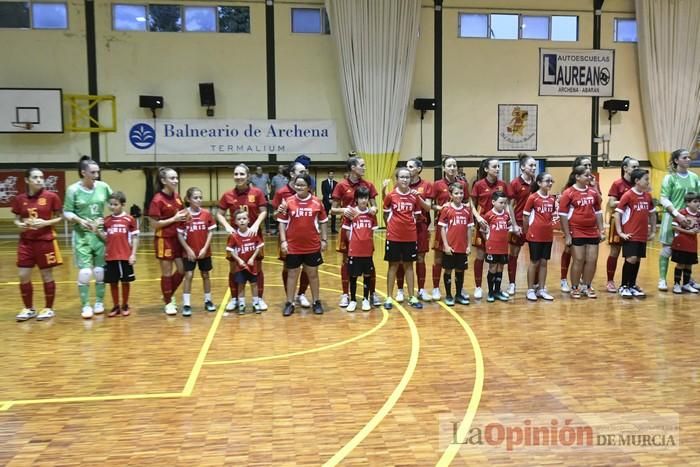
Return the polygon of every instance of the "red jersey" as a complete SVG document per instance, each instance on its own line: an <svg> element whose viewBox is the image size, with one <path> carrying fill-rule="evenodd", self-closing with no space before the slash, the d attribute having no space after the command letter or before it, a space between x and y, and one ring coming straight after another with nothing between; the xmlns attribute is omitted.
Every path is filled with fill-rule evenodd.
<svg viewBox="0 0 700 467"><path fill-rule="evenodd" d="M649 214L655 210L651 196L648 192L638 193L633 189L629 189L622 197L616 208L616 212L620 213L622 231L627 234L633 235L628 241L641 242L647 242L649 221Z"/></svg>
<svg viewBox="0 0 700 467"><path fill-rule="evenodd" d="M104 231L106 238L105 260L110 261L122 260L123 261L128 260L132 252L133 239L140 234L138 228L135 218L123 212L121 215L111 215L105 218L104 223Z"/></svg>
<svg viewBox="0 0 700 467"><path fill-rule="evenodd" d="M188 210L191 216L190 220L179 224L177 230L184 238L186 243L193 251L197 256L205 245L210 232L216 228L216 224L210 212L205 209L200 209L197 213L188 208ZM211 248L209 247L204 257L211 257Z"/></svg>
<svg viewBox="0 0 700 467"><path fill-rule="evenodd" d="M523 215L528 215L528 228L526 237L527 241L534 242L553 242L554 217L556 208L556 198L552 195L543 196L538 192L530 194L524 207Z"/></svg>
<svg viewBox="0 0 700 467"><path fill-rule="evenodd" d="M671 247L674 250L693 253L697 253L698 249L697 234L690 234L678 232L674 232L674 236ZM693 214L688 211L687 208L683 208L678 212L694 223L693 224L690 230L695 229L697 230L700 225L700 211ZM678 223L674 221L672 225L678 226Z"/></svg>
<svg viewBox="0 0 700 467"><path fill-rule="evenodd" d="M287 212L278 216L278 221L282 223L286 224L286 237L288 244L288 254L306 254L319 252L321 248L320 229L318 224L327 222L327 215L325 209L319 199L313 195L309 194L306 199L300 199L297 195L287 198Z"/></svg>
<svg viewBox="0 0 700 467"><path fill-rule="evenodd" d="M591 187L580 189L574 185L565 190L562 194L559 204L559 212L560 216L565 216L569 221L569 229L572 238L600 238L600 233L598 227L596 215L601 213L601 198L597 190Z"/></svg>
<svg viewBox="0 0 700 467"><path fill-rule="evenodd" d="M531 193L530 188L531 184L525 181L521 175L511 181L510 186L510 193L511 199L515 201L515 204L513 209L516 223L522 226L523 218L523 213L525 205Z"/></svg>
<svg viewBox="0 0 700 467"><path fill-rule="evenodd" d="M452 183L444 178L433 183L433 201L435 205L442 206L450 202L451 196L450 197L449 187ZM454 183L457 183L461 185L464 192L463 202L466 204L469 200L469 186L467 181L458 177ZM435 224L438 225L439 215L435 217Z"/></svg>
<svg viewBox="0 0 700 467"><path fill-rule="evenodd" d="M441 209L438 224L442 229L446 229L446 237L449 245L455 253L466 253L468 244L468 228L474 225L471 209L466 204L462 204L458 209L451 203Z"/></svg>
<svg viewBox="0 0 700 467"><path fill-rule="evenodd" d="M633 185L624 178L621 178L613 182L608 193L608 197L614 197L617 201L621 200L623 194L624 194L631 189Z"/></svg>
<svg viewBox="0 0 700 467"><path fill-rule="evenodd" d="M417 196L410 193L403 194L396 188L385 197L383 205L384 211L389 213L386 222L386 236L387 240L398 242L417 242L416 216L421 215L420 205Z"/></svg>
<svg viewBox="0 0 700 467"><path fill-rule="evenodd" d="M410 184L409 186L412 190L416 190L419 194L424 200L428 200L433 198L433 188L431 183L420 178L417 182ZM421 207L421 214L416 218L417 222L421 223L425 223L429 224L430 220L430 213Z"/></svg>
<svg viewBox="0 0 700 467"><path fill-rule="evenodd" d="M492 184L488 182L488 178L483 178L483 179L476 181L472 187L471 197L478 208L481 215L483 215L492 209L492 194L496 191L503 191L509 199L511 197L510 188L503 180L498 180Z"/></svg>
<svg viewBox="0 0 700 467"><path fill-rule="evenodd" d="M235 220L234 215L239 209L247 211L249 215L249 221L252 225L260 214L260 209L267 206L267 201L264 193L255 186L250 185L245 189L240 191L236 188L225 192L221 197L219 201L218 207L222 212L229 211L231 225L235 226Z"/></svg>
<svg viewBox="0 0 700 467"><path fill-rule="evenodd" d="M369 196L370 200L374 200L378 194L376 188L371 182L361 179L354 183L347 177L336 184L331 196L331 200L337 200L341 207L355 206L355 190L359 187L364 186L369 190L370 194Z"/></svg>
<svg viewBox="0 0 700 467"><path fill-rule="evenodd" d="M54 213L62 211L62 204L60 199L56 193L42 189L32 196L26 193L21 193L13 198L11 206L11 212L23 219L34 219L51 220ZM26 240L51 240L55 239L55 233L53 225L34 230L23 230L20 235L20 238Z"/></svg>
<svg viewBox="0 0 700 467"><path fill-rule="evenodd" d="M159 190L154 196L149 206L148 212L148 216L160 220L168 219L176 215L178 211L182 210L184 206L179 194L168 195ZM177 237L177 223L173 223L165 227L156 229L155 234L156 237Z"/></svg>
<svg viewBox="0 0 700 467"><path fill-rule="evenodd" d="M264 243L260 240L259 236L248 236L244 234L241 234L239 230L235 230L228 238L226 250L235 254L245 262L246 264L257 250L263 247ZM255 261L253 266L246 265L245 269L246 269L253 274L257 275L258 271L258 261ZM237 271L242 270L243 269L236 261Z"/></svg>
<svg viewBox="0 0 700 467"><path fill-rule="evenodd" d="M353 257L372 257L374 250L373 233L378 228L376 216L368 211L361 211L356 217L351 220L346 217L343 218L343 224L342 228L348 230L348 243L349 245L348 256Z"/></svg>
<svg viewBox="0 0 700 467"><path fill-rule="evenodd" d="M283 200L296 195L296 191L291 187L289 185L285 185L285 186L279 189L275 194L271 203L273 208L276 209L279 207Z"/></svg>
<svg viewBox="0 0 700 467"><path fill-rule="evenodd" d="M494 255L503 255L508 254L508 234L512 227L510 216L506 210L498 214L492 209L482 216L488 225L488 232L486 236L486 253Z"/></svg>

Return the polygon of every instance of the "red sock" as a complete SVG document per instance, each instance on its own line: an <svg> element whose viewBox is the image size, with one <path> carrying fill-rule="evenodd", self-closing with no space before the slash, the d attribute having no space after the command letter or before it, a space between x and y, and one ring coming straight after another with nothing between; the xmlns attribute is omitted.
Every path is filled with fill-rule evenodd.
<svg viewBox="0 0 700 467"><path fill-rule="evenodd" d="M617 257L608 256L607 261L607 280L613 282L617 264Z"/></svg>
<svg viewBox="0 0 700 467"><path fill-rule="evenodd" d="M128 282L122 282L122 305L127 305L129 300L130 287L130 283Z"/></svg>
<svg viewBox="0 0 700 467"><path fill-rule="evenodd" d="M288 275L288 271L285 266L285 268L282 270L283 286L285 290L285 298L286 296L287 283Z"/></svg>
<svg viewBox="0 0 700 467"><path fill-rule="evenodd" d="M475 286L477 287L481 287L482 283L482 281L484 261L483 259L475 259L474 266L474 270Z"/></svg>
<svg viewBox="0 0 700 467"><path fill-rule="evenodd" d="M299 295L305 293L309 285L309 280L308 276L306 272L302 270L300 277L299 287L298 292Z"/></svg>
<svg viewBox="0 0 700 467"><path fill-rule="evenodd" d="M44 284L45 304L46 308L52 309L54 304L56 285L54 280L49 282L45 282Z"/></svg>
<svg viewBox="0 0 700 467"><path fill-rule="evenodd" d="M264 274L262 268L262 262L259 262L258 265L257 283L258 293L258 297L261 298L263 297L264 287Z"/></svg>
<svg viewBox="0 0 700 467"><path fill-rule="evenodd" d="M174 294L179 286L182 282L184 278L184 275L178 271L177 271L173 273L172 278L172 293Z"/></svg>
<svg viewBox="0 0 700 467"><path fill-rule="evenodd" d="M163 296L164 303L168 304L171 301L173 293L172 284L172 276L161 276L161 289Z"/></svg>
<svg viewBox="0 0 700 467"><path fill-rule="evenodd" d="M402 262L398 267L396 272L396 276L397 288L399 289L403 289L404 283L405 274L405 270Z"/></svg>
<svg viewBox="0 0 700 467"><path fill-rule="evenodd" d="M114 306L119 306L119 284L120 283L116 282L110 284L110 291Z"/></svg>
<svg viewBox="0 0 700 467"><path fill-rule="evenodd" d="M562 252L561 259L561 280L563 280L567 279L570 264L571 260L571 253L565 250Z"/></svg>
<svg viewBox="0 0 700 467"><path fill-rule="evenodd" d="M416 268L415 266L418 286L418 289L424 289L425 285L426 275L426 266L424 262L416 262Z"/></svg>
<svg viewBox="0 0 700 467"><path fill-rule="evenodd" d="M442 270L442 265L440 264L434 264L432 267L432 276L433 284L434 288L439 288L440 286L440 282Z"/></svg>
<svg viewBox="0 0 700 467"><path fill-rule="evenodd" d="M518 257L516 256L509 255L508 260L508 274L510 283L515 283L516 281L517 263Z"/></svg>
<svg viewBox="0 0 700 467"><path fill-rule="evenodd" d="M229 273L228 278L229 287L231 292L231 298L237 298L238 294L238 286L235 280L235 274L233 273Z"/></svg>
<svg viewBox="0 0 700 467"><path fill-rule="evenodd" d="M344 262L341 266L341 276L342 290L343 294L347 295L349 292L349 279L348 264Z"/></svg>
<svg viewBox="0 0 700 467"><path fill-rule="evenodd" d="M29 309L33 309L33 286L31 281L26 283L20 283L19 287L21 295L25 308Z"/></svg>

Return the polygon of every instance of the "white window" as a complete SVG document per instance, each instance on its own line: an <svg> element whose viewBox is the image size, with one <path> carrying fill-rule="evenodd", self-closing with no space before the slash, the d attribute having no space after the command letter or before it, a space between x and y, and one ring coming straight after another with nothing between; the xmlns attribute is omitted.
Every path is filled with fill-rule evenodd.
<svg viewBox="0 0 700 467"><path fill-rule="evenodd" d="M476 38L488 38L488 15L484 14L475 14L459 13L459 37Z"/></svg>
<svg viewBox="0 0 700 467"><path fill-rule="evenodd" d="M185 31L198 32L217 32L217 14L216 7L200 7L184 6Z"/></svg>
<svg viewBox="0 0 700 467"><path fill-rule="evenodd" d="M555 16L557 15L551 17L551 41L567 41L574 42L578 41L578 16Z"/></svg>
<svg viewBox="0 0 700 467"><path fill-rule="evenodd" d="M146 31L146 5L122 4L114 4L112 8L113 24L113 29L119 31Z"/></svg>
<svg viewBox="0 0 700 467"><path fill-rule="evenodd" d="M549 40L550 16L527 16L523 15L520 19L521 20L520 31L520 39L530 39Z"/></svg>
<svg viewBox="0 0 700 467"><path fill-rule="evenodd" d="M614 23L614 38L615 42L637 42L637 25L635 19L627 18L615 18Z"/></svg>
<svg viewBox="0 0 700 467"><path fill-rule="evenodd" d="M519 15L515 14L490 14L490 20L489 37L493 39L518 39L519 35Z"/></svg>
<svg viewBox="0 0 700 467"><path fill-rule="evenodd" d="M320 34L330 34L330 29L325 8L292 8L292 32L295 33Z"/></svg>
<svg viewBox="0 0 700 467"><path fill-rule="evenodd" d="M33 28L38 29L68 29L68 16L67 5L64 3L40 3L36 2L32 4L32 16Z"/></svg>

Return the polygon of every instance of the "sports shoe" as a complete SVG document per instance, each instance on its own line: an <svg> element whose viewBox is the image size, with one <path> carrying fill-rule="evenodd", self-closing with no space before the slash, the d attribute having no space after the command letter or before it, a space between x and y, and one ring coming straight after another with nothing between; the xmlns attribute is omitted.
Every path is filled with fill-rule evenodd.
<svg viewBox="0 0 700 467"><path fill-rule="evenodd" d="M633 297L633 293L631 292L630 288L626 287L622 287L619 293L622 298L630 299Z"/></svg>
<svg viewBox="0 0 700 467"><path fill-rule="evenodd" d="M405 299L404 293L403 289L398 289L396 295L395 299L397 303L402 303Z"/></svg>
<svg viewBox="0 0 700 467"><path fill-rule="evenodd" d="M425 289L419 289L417 295L418 299L422 301L428 302L432 301L432 299L431 295L426 292Z"/></svg>
<svg viewBox="0 0 700 467"><path fill-rule="evenodd" d="M676 283L673 287L673 290L672 290L674 294L682 294L683 292L683 290L680 284Z"/></svg>
<svg viewBox="0 0 700 467"><path fill-rule="evenodd" d="M293 314L295 309L294 304L290 302L286 302L282 313L284 317L287 317Z"/></svg>
<svg viewBox="0 0 700 467"><path fill-rule="evenodd" d="M171 302L165 305L164 310L164 311L167 315L172 316L177 314L177 307Z"/></svg>
<svg viewBox="0 0 700 467"><path fill-rule="evenodd" d="M689 280L689 284L694 288L700 290L700 283L698 283L693 279L692 278Z"/></svg>
<svg viewBox="0 0 700 467"><path fill-rule="evenodd" d="M509 296L501 291L499 291L494 294L494 298L500 301L505 301L503 302L509 301Z"/></svg>
<svg viewBox="0 0 700 467"><path fill-rule="evenodd" d="M567 279L562 279L561 281L560 290L565 293L567 293L572 292L572 288L569 285Z"/></svg>
<svg viewBox="0 0 700 467"><path fill-rule="evenodd" d="M515 295L516 289L516 284L514 283L510 283L507 289L506 293L510 296L511 296Z"/></svg>
<svg viewBox="0 0 700 467"><path fill-rule="evenodd" d="M233 311L237 308L238 304L237 302L237 298L231 298L227 304L225 310L226 311Z"/></svg>
<svg viewBox="0 0 700 467"><path fill-rule="evenodd" d="M694 288L690 283L686 284L685 284L681 287L683 291L695 294L699 293L698 289Z"/></svg>
<svg viewBox="0 0 700 467"><path fill-rule="evenodd" d="M356 310L357 306L357 302L355 301L350 301L346 308L346 311L349 312L353 312Z"/></svg>
<svg viewBox="0 0 700 467"><path fill-rule="evenodd" d="M389 297L387 297L383 305L383 307L387 310L389 310L393 308L392 299Z"/></svg>
<svg viewBox="0 0 700 467"><path fill-rule="evenodd" d="M308 308L311 307L311 304L304 294L299 294L296 298L297 303L304 308Z"/></svg>
<svg viewBox="0 0 700 467"><path fill-rule="evenodd" d="M634 297L639 298L645 298L646 294L638 285L634 285L634 286L630 288L630 291Z"/></svg>
<svg viewBox="0 0 700 467"><path fill-rule="evenodd" d="M117 304L112 308L108 314L108 317L115 317L121 314L121 309L120 305Z"/></svg>
<svg viewBox="0 0 700 467"><path fill-rule="evenodd" d="M121 312L122 316L126 317L127 316L131 313L130 308L128 304L123 304L121 308Z"/></svg>
<svg viewBox="0 0 700 467"><path fill-rule="evenodd" d="M536 295L544 300L549 301L553 301L554 297L550 294L548 292L546 288L540 288L536 293Z"/></svg>
<svg viewBox="0 0 700 467"><path fill-rule="evenodd" d="M188 317L192 315L192 307L189 305L184 305L182 309L182 316L184 317Z"/></svg>
<svg viewBox="0 0 700 467"><path fill-rule="evenodd" d="M659 279L658 284L658 290L662 291L666 291L668 290L668 286L666 280L664 279Z"/></svg>
<svg viewBox="0 0 700 467"><path fill-rule="evenodd" d="M477 299L481 299L483 296L482 288L480 287L476 287L474 293L474 298Z"/></svg>
<svg viewBox="0 0 700 467"><path fill-rule="evenodd" d="M256 314L260 314L264 311L260 306L260 301L256 302L254 302L252 306L253 306L253 310L255 313Z"/></svg>
<svg viewBox="0 0 700 467"><path fill-rule="evenodd" d="M238 306L238 312L237 310L238 315L244 315L246 311L246 306L245 302L241 301L239 301Z"/></svg>
<svg viewBox="0 0 700 467"><path fill-rule="evenodd" d="M491 303L495 302L495 298L494 295L490 294L488 294L487 297L487 302Z"/></svg>
<svg viewBox="0 0 700 467"><path fill-rule="evenodd" d="M618 292L618 288L615 285L613 281L608 281L606 285L606 291L609 293L616 293Z"/></svg>
<svg viewBox="0 0 700 467"><path fill-rule="evenodd" d="M534 289L528 289L527 292L526 296L527 300L532 301L537 301L538 299Z"/></svg>
<svg viewBox="0 0 700 467"><path fill-rule="evenodd" d="M319 315L324 313L324 309L323 308L320 300L316 300L313 304L313 313Z"/></svg>
<svg viewBox="0 0 700 467"><path fill-rule="evenodd" d="M40 314L36 317L37 321L41 321L46 320L53 318L55 315L55 311L49 308L44 308Z"/></svg>
<svg viewBox="0 0 700 467"><path fill-rule="evenodd" d="M87 319L91 319L94 315L92 307L89 305L85 305L82 309L81 314L82 318Z"/></svg>
<svg viewBox="0 0 700 467"><path fill-rule="evenodd" d="M422 309L423 305L420 301L416 296L411 296L408 301L409 305L414 308L418 309Z"/></svg>
<svg viewBox="0 0 700 467"><path fill-rule="evenodd" d="M20 313L16 315L16 321L21 322L37 317L37 313L34 309L23 308L21 312Z"/></svg>
<svg viewBox="0 0 700 467"><path fill-rule="evenodd" d="M574 287L570 289L571 298L578 299L582 298L581 297L581 292L578 287Z"/></svg>
<svg viewBox="0 0 700 467"><path fill-rule="evenodd" d="M597 297L595 290L591 287L590 286L581 291L583 295L584 293L586 297L592 299L596 299Z"/></svg>
<svg viewBox="0 0 700 467"><path fill-rule="evenodd" d="M212 312L216 311L216 307L213 303L212 301L208 300L204 302L204 307L207 312Z"/></svg>
<svg viewBox="0 0 700 467"><path fill-rule="evenodd" d="M96 302L93 308L94 314L101 314L105 311L104 304L101 302Z"/></svg>
<svg viewBox="0 0 700 467"><path fill-rule="evenodd" d="M381 298L379 296L375 291L374 293L372 293L371 301L371 305L377 307L381 306L382 304ZM364 310L364 306L363 304L363 308Z"/></svg>
<svg viewBox="0 0 700 467"><path fill-rule="evenodd" d="M259 298L257 304L259 308L261 311L265 311L268 310L268 306L266 303L262 298Z"/></svg>
<svg viewBox="0 0 700 467"><path fill-rule="evenodd" d="M347 307L350 301L349 299L349 295L347 294L342 294L339 303L339 307L343 308Z"/></svg>
<svg viewBox="0 0 700 467"><path fill-rule="evenodd" d="M439 301L441 298L441 292L439 288L435 288L432 290L431 297L433 301Z"/></svg>
<svg viewBox="0 0 700 467"><path fill-rule="evenodd" d="M451 306L455 305L455 300L453 297L449 296L447 296L446 298L445 296L444 302L446 305Z"/></svg>
<svg viewBox="0 0 700 467"><path fill-rule="evenodd" d="M468 296L467 296L460 294L456 296L456 302L462 305L469 305L470 303Z"/></svg>
<svg viewBox="0 0 700 467"><path fill-rule="evenodd" d="M362 311L366 312L370 311L372 307L369 300L367 299L363 299L362 304ZM381 305L381 300L380 303Z"/></svg>

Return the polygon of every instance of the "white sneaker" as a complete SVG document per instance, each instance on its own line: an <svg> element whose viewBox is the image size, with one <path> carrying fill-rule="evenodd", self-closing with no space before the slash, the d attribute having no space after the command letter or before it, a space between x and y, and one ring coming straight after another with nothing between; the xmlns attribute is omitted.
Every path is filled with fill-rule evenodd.
<svg viewBox="0 0 700 467"><path fill-rule="evenodd" d="M507 289L506 293L510 296L516 295L515 294L516 290L516 284L514 283L510 283ZM533 291L534 293L534 290Z"/></svg>
<svg viewBox="0 0 700 467"><path fill-rule="evenodd" d="M680 284L674 284L673 289L674 290L672 290L674 294L682 294L683 292L683 290Z"/></svg>
<svg viewBox="0 0 700 467"><path fill-rule="evenodd" d="M569 293L571 290L571 289L566 278L561 280L560 290L565 293Z"/></svg>
<svg viewBox="0 0 700 467"><path fill-rule="evenodd" d="M21 322L37 317L37 314L35 310L27 308L23 308L21 312L20 313L16 315L16 321Z"/></svg>
<svg viewBox="0 0 700 467"><path fill-rule="evenodd" d="M348 306L349 304L349 295L347 294L342 294L340 299L339 306L342 308L344 308Z"/></svg>
<svg viewBox="0 0 700 467"><path fill-rule="evenodd" d="M100 314L104 313L104 304L101 302L96 302L93 308L94 314Z"/></svg>
<svg viewBox="0 0 700 467"><path fill-rule="evenodd" d="M433 301L438 301L442 298L441 296L441 292L439 288L434 288L432 291L431 297Z"/></svg>
<svg viewBox="0 0 700 467"><path fill-rule="evenodd" d="M628 299L633 297L633 294L631 290L627 287L622 287L619 292L621 297L624 298L628 298Z"/></svg>
<svg viewBox="0 0 700 467"><path fill-rule="evenodd" d="M93 309L90 305L85 305L82 309L81 314L82 318L86 319L90 319L94 316Z"/></svg>
<svg viewBox="0 0 700 467"><path fill-rule="evenodd" d="M692 278L689 280L689 284L694 288L700 290L700 283L698 283L693 279Z"/></svg>
<svg viewBox="0 0 700 467"><path fill-rule="evenodd" d="M483 296L482 288L480 287L476 287L474 291L474 299L481 299Z"/></svg>
<svg viewBox="0 0 700 467"><path fill-rule="evenodd" d="M363 299L362 304L362 311L364 311L366 312L371 310L371 305L369 300L367 299Z"/></svg>
<svg viewBox="0 0 700 467"><path fill-rule="evenodd" d="M166 304L164 308L164 313L165 311L166 315L172 316L177 314L177 306L171 302L167 304Z"/></svg>
<svg viewBox="0 0 700 467"><path fill-rule="evenodd" d="M304 294L299 294L296 298L297 304L298 302L300 306L304 308L308 308L311 307L311 304Z"/></svg>
<svg viewBox="0 0 700 467"><path fill-rule="evenodd" d="M350 301L347 306L346 309L347 312L353 312L356 310L357 306L357 302L355 301Z"/></svg>
<svg viewBox="0 0 700 467"><path fill-rule="evenodd" d="M698 289L694 288L693 286L688 283L689 284L685 284L681 287L683 291L695 294L699 293Z"/></svg>
<svg viewBox="0 0 700 467"><path fill-rule="evenodd" d="M527 292L526 296L527 300L532 301L537 301L538 299L534 289L528 289Z"/></svg>
<svg viewBox="0 0 700 467"><path fill-rule="evenodd" d="M268 306L261 297L260 299L259 297L257 304L257 306L259 310L264 311L268 310Z"/></svg>
<svg viewBox="0 0 700 467"><path fill-rule="evenodd" d="M225 310L226 311L235 311L237 308L237 298L231 298L227 304Z"/></svg>
<svg viewBox="0 0 700 467"><path fill-rule="evenodd" d="M658 290L662 291L666 291L668 290L668 286L666 280L664 279L659 279L658 284ZM675 289L675 285L674 288ZM674 291L675 294L675 290Z"/></svg>
<svg viewBox="0 0 700 467"><path fill-rule="evenodd" d="M378 294L375 291L372 295L371 300L371 304L376 307L377 307L381 306L383 302L382 301Z"/></svg>
<svg viewBox="0 0 700 467"><path fill-rule="evenodd" d="M422 301L430 302L432 299L431 295L426 292L425 289L419 289L417 296Z"/></svg>
<svg viewBox="0 0 700 467"><path fill-rule="evenodd" d="M401 303L403 302L405 298L403 289L398 289L396 295L395 300L397 303Z"/></svg>
<svg viewBox="0 0 700 467"><path fill-rule="evenodd" d="M36 318L39 321L47 320L53 318L55 315L55 311L49 308L44 308L42 311Z"/></svg>
<svg viewBox="0 0 700 467"><path fill-rule="evenodd" d="M548 292L546 288L540 288L536 293L537 296L547 301L553 301L554 297L550 294Z"/></svg>

